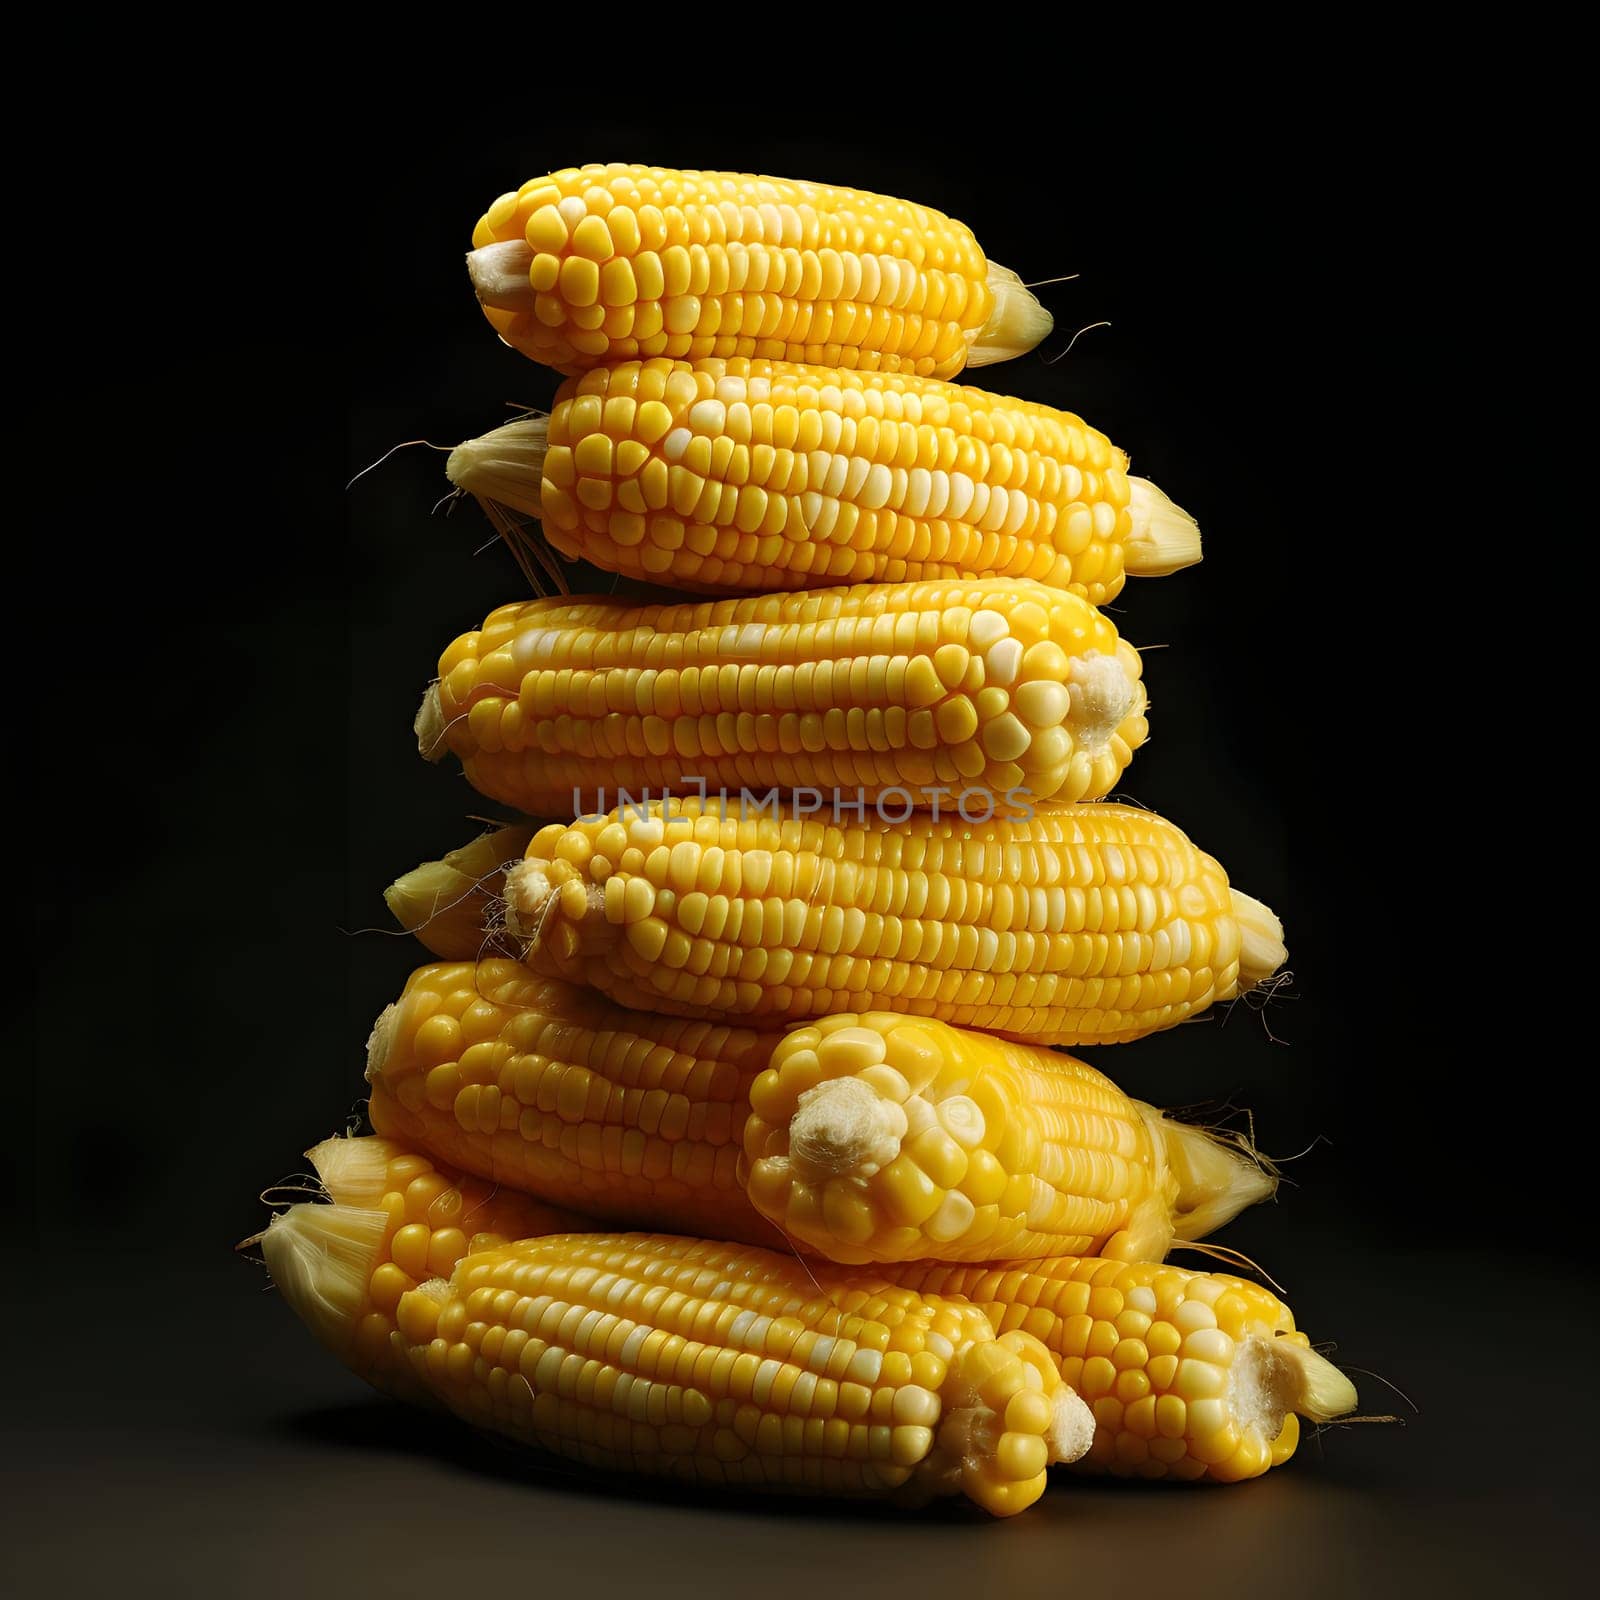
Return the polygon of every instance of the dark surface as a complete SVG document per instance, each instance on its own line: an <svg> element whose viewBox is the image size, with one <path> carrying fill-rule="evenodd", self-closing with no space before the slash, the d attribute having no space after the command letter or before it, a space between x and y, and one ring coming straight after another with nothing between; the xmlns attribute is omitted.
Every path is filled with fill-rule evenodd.
<svg viewBox="0 0 1600 1600"><path fill-rule="evenodd" d="M92 503L129 513L97 533L91 570L68 540L37 542L53 604L23 675L50 763L94 760L98 811L50 809L30 865L36 886L37 1017L17 1207L24 1250L15 1271L4 1560L29 1593L346 1594L502 1585L550 1596L662 1589L1030 1594L1081 1581L1095 1596L1176 1583L1196 1595L1567 1592L1594 1540L1579 1530L1593 1443L1593 1326L1583 1169L1477 1086L1506 1066L1460 1026L1476 977L1447 964L1486 932L1443 909L1436 793L1413 764L1431 754L1424 664L1401 647L1423 623L1420 601L1399 618L1369 580L1419 510L1407 460L1422 436L1398 340L1372 375L1379 306L1407 268L1377 196L1283 106L1194 109L1167 129L1088 133L924 149L840 106L779 141L729 133L714 113L674 128L560 115L451 117L432 97L414 113L253 125L197 147L189 116L150 107L126 209L147 238L210 246L247 196L251 223L229 268L162 274L156 255L130 257L130 316L164 336L132 351L78 326L59 401L117 421L94 451ZM1093 1059L1146 1099L1250 1106L1264 1149L1288 1156L1295 1187L1224 1235L1283 1281L1303 1327L1412 1396L1416 1409L1363 1375L1363 1407L1408 1421L1333 1430L1258 1484L1207 1493L1067 1483L1003 1528L970 1517L702 1502L530 1467L499 1446L376 1400L322 1356L231 1243L264 1221L254 1196L358 1106L365 1032L421 953L389 932L379 890L401 869L466 839L485 809L454 771L418 761L409 723L439 648L520 584L474 506L429 517L446 486L437 454L404 449L345 493L346 479L402 439L448 443L498 422L505 402L546 404L557 380L497 344L473 304L459 261L474 217L497 192L563 161L615 157L814 175L913 195L967 219L991 254L1031 278L1083 274L1043 292L1060 329L1039 354L975 376L1082 412L1202 522L1208 559L1176 579L1129 583L1117 621L1147 655L1154 739L1130 770L1126 792L1177 820L1286 920L1296 986L1262 1013L1243 1007ZM1390 244L1353 262L1341 229L1357 214ZM1361 674L1375 652L1405 688ZM1073 329L1108 318L1057 362Z"/></svg>

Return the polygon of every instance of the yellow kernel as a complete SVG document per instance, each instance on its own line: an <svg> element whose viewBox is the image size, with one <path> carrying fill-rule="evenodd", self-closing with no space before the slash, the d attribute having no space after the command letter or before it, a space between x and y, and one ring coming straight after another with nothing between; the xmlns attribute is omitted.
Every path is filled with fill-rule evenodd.
<svg viewBox="0 0 1600 1600"><path fill-rule="evenodd" d="M390 1246L390 1252L394 1263L404 1272L414 1278L422 1278L427 1272L430 1230L422 1224L413 1223L403 1227L396 1232Z"/></svg>
<svg viewBox="0 0 1600 1600"><path fill-rule="evenodd" d="M1045 1439L1038 1434L1012 1432L1008 1431L1001 1436L996 1452L997 1464L1007 1477L1016 1480L1032 1478L1045 1471L1049 1461L1049 1449Z"/></svg>
<svg viewBox="0 0 1600 1600"><path fill-rule="evenodd" d="M935 712L935 720L940 739L947 744L959 744L971 739L978 727L978 717L972 701L963 696L957 696L941 703Z"/></svg>
<svg viewBox="0 0 1600 1600"><path fill-rule="evenodd" d="M568 305L576 307L592 306L597 302L599 291L599 270L593 260L579 256L570 256L562 263L559 279L562 297Z"/></svg>
<svg viewBox="0 0 1600 1600"><path fill-rule="evenodd" d="M567 242L568 230L559 210L552 204L538 208L530 217L525 230L525 240L535 251L553 254L560 252Z"/></svg>
<svg viewBox="0 0 1600 1600"><path fill-rule="evenodd" d="M600 274L600 299L608 307L618 307L632 305L639 295L633 267L625 257L616 257L606 263Z"/></svg>
<svg viewBox="0 0 1600 1600"><path fill-rule="evenodd" d="M432 1339L438 1324L440 1307L438 1302L428 1296L413 1290L403 1295L396 1309L396 1319L400 1332L411 1345L423 1345Z"/></svg>
<svg viewBox="0 0 1600 1600"><path fill-rule="evenodd" d="M612 442L604 432L594 432L579 440L574 450L574 460L579 472L594 477L606 477L612 472Z"/></svg>
<svg viewBox="0 0 1600 1600"><path fill-rule="evenodd" d="M1180 1438L1185 1434L1187 1422L1187 1408L1185 1402L1176 1395L1166 1394L1156 1399L1155 1418L1158 1431L1166 1438Z"/></svg>
<svg viewBox="0 0 1600 1600"><path fill-rule="evenodd" d="M606 261L613 253L613 242L604 217L591 215L584 218L571 233L571 247L578 256L585 257L594 262Z"/></svg>
<svg viewBox="0 0 1600 1600"><path fill-rule="evenodd" d="M369 1288L369 1298L379 1311L394 1312L403 1295L415 1287L413 1278L392 1262L388 1262L379 1267L373 1274Z"/></svg>

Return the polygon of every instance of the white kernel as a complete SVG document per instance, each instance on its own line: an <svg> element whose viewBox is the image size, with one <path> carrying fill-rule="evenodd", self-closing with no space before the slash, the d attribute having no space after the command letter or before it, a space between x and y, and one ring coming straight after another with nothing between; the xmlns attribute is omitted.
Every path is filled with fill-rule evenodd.
<svg viewBox="0 0 1600 1600"><path fill-rule="evenodd" d="M843 496L851 465L851 458L843 455L835 455L830 458L827 474L820 484L821 492L833 499L837 500Z"/></svg>
<svg viewBox="0 0 1600 1600"><path fill-rule="evenodd" d="M660 447L662 458L670 463L678 463L694 437L690 429L681 426L673 429L663 438Z"/></svg>
<svg viewBox="0 0 1600 1600"><path fill-rule="evenodd" d="M1216 1318L1209 1306L1193 1299L1186 1299L1176 1310L1172 1318L1174 1326L1185 1335L1198 1330L1217 1327ZM1192 1291L1192 1285L1187 1287Z"/></svg>
<svg viewBox="0 0 1600 1600"><path fill-rule="evenodd" d="M767 1358L759 1364L752 1388L752 1401L759 1406L765 1406L769 1398L774 1383L782 1368L782 1363L775 1359Z"/></svg>
<svg viewBox="0 0 1600 1600"><path fill-rule="evenodd" d="M850 1381L865 1384L872 1384L878 1381L881 1374L882 1356L878 1351L866 1348L862 1348L857 1350L850 1363L845 1376Z"/></svg>
<svg viewBox="0 0 1600 1600"><path fill-rule="evenodd" d="M688 415L689 426L697 433L712 435L720 434L726 425L726 407L717 399L707 399L699 402L692 407Z"/></svg>
<svg viewBox="0 0 1600 1600"><path fill-rule="evenodd" d="M1021 643L1013 637L1008 636L998 640L984 652L986 685L1010 687L1016 679L1024 653Z"/></svg>
<svg viewBox="0 0 1600 1600"><path fill-rule="evenodd" d="M813 1372L824 1373L837 1341L835 1336L823 1335L818 1338L809 1355L807 1365Z"/></svg>
<svg viewBox="0 0 1600 1600"><path fill-rule="evenodd" d="M967 513L973 502L975 487L973 480L966 474L958 471L948 474L949 492L946 513L952 520L965 520Z"/></svg>
<svg viewBox="0 0 1600 1600"><path fill-rule="evenodd" d="M965 1095L952 1095L938 1104L938 1119L944 1130L954 1140L966 1149L973 1149L981 1144L986 1131L986 1122L981 1109L973 1099Z"/></svg>
<svg viewBox="0 0 1600 1600"><path fill-rule="evenodd" d="M1186 1358L1219 1366L1229 1365L1233 1356L1233 1340L1218 1327L1196 1329L1185 1337L1180 1353Z"/></svg>
<svg viewBox="0 0 1600 1600"><path fill-rule="evenodd" d="M1000 531L1009 513L1010 493L1004 486L996 485L990 489L989 500L979 524L982 531Z"/></svg>
<svg viewBox="0 0 1600 1600"><path fill-rule="evenodd" d="M998 641L1008 636L1009 630L1005 617L999 612L985 608L974 613L968 630L969 648L983 652Z"/></svg>
<svg viewBox="0 0 1600 1600"><path fill-rule="evenodd" d="M863 457L850 457L843 497L854 501L858 499L874 464Z"/></svg>
<svg viewBox="0 0 1600 1600"><path fill-rule="evenodd" d="M716 399L728 406L747 400L747 386L745 379L725 375L716 384L714 392ZM759 398L752 393L748 397L753 400ZM754 385L748 386L753 391Z"/></svg>
<svg viewBox="0 0 1600 1600"><path fill-rule="evenodd" d="M919 518L928 512L932 483L930 472L926 468L914 467L907 473L907 487L903 509L906 515Z"/></svg>
<svg viewBox="0 0 1600 1600"><path fill-rule="evenodd" d="M880 462L871 466L865 477L859 497L859 504L866 509L879 509L888 503L892 486L892 476L889 468Z"/></svg>
<svg viewBox="0 0 1600 1600"><path fill-rule="evenodd" d="M924 1225L924 1229L929 1238L942 1243L958 1237L970 1227L975 1217L975 1206L971 1199L959 1191L949 1191L940 1207Z"/></svg>
<svg viewBox="0 0 1600 1600"><path fill-rule="evenodd" d="M636 1326L626 1339L619 1354L619 1365L628 1368L632 1367L651 1331L647 1325L641 1324Z"/></svg>

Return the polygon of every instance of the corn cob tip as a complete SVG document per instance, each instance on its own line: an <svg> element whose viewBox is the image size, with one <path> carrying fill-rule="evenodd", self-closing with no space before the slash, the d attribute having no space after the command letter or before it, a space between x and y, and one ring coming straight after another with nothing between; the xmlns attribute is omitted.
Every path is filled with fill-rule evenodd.
<svg viewBox="0 0 1600 1600"><path fill-rule="evenodd" d="M1127 477L1130 490L1129 510L1133 528L1124 547L1124 566L1128 574L1139 576L1166 576L1203 560L1201 534L1196 520L1149 480L1131 474Z"/></svg>
<svg viewBox="0 0 1600 1600"><path fill-rule="evenodd" d="M879 1093L875 1087L858 1078L832 1078L802 1093L789 1127L789 1156L801 1177L813 1181L852 1174L866 1179L893 1162L899 1156L901 1140L909 1127L903 1107Z"/></svg>
<svg viewBox="0 0 1600 1600"><path fill-rule="evenodd" d="M557 912L572 926L583 922L591 912L603 911L605 896L598 884L585 882L569 862L562 860L527 859L509 868L504 881L503 896L506 931L512 938L525 941L531 950L545 940L547 919Z"/></svg>
<svg viewBox="0 0 1600 1600"><path fill-rule="evenodd" d="M1235 889L1230 889L1231 909L1241 934L1241 947L1239 959L1239 989L1247 990L1269 979L1283 967L1288 958L1281 921L1265 904Z"/></svg>
<svg viewBox="0 0 1600 1600"><path fill-rule="evenodd" d="M1055 1359L1037 1338L1017 1329L997 1339L974 1341L956 1354L938 1398L942 1411L933 1449L918 1463L915 1479L907 1486L912 1500L961 1491L994 1515L1012 1515L1036 1501L1046 1488L1048 1465L1075 1463L1092 1447L1096 1421L1086 1402L1062 1381Z"/></svg>
<svg viewBox="0 0 1600 1600"><path fill-rule="evenodd" d="M1179 1240L1197 1240L1220 1228L1250 1206L1272 1197L1278 1184L1278 1175L1257 1158L1246 1140L1221 1137L1203 1127L1172 1121L1154 1112L1157 1119L1151 1130L1177 1188L1172 1208L1172 1235Z"/></svg>
<svg viewBox="0 0 1600 1600"><path fill-rule="evenodd" d="M376 1209L383 1199L389 1160L400 1150L390 1140L368 1136L336 1135L319 1143L303 1153L335 1204ZM389 1019L391 1005L380 1019L373 1038ZM369 1039L369 1058L372 1046Z"/></svg>
<svg viewBox="0 0 1600 1600"><path fill-rule="evenodd" d="M432 763L440 762L447 752L445 736L447 726L443 713L438 683L434 681L426 690L413 724L419 751L425 759Z"/></svg>
<svg viewBox="0 0 1600 1600"><path fill-rule="evenodd" d="M539 493L547 448L549 417L529 414L458 445L446 459L446 475L453 484L481 500L491 501L536 518L541 512Z"/></svg>
<svg viewBox="0 0 1600 1600"><path fill-rule="evenodd" d="M389 1227L386 1211L351 1205L300 1203L273 1218L260 1242L269 1272L289 1305L324 1345L342 1358L349 1346L365 1301L370 1276Z"/></svg>
<svg viewBox="0 0 1600 1600"><path fill-rule="evenodd" d="M1055 1398L1052 1417L1045 1436L1052 1453L1052 1462L1070 1464L1081 1460L1093 1445L1096 1427L1094 1415L1087 1402L1070 1387L1063 1387Z"/></svg>
<svg viewBox="0 0 1600 1600"><path fill-rule="evenodd" d="M468 253L466 257L467 268L474 292L482 306L509 311L533 311L536 297L530 278L535 252L524 240L510 240L483 246Z"/></svg>
<svg viewBox="0 0 1600 1600"><path fill-rule="evenodd" d="M990 260L986 279L995 302L989 318L982 329L969 332L968 367L979 367L1020 356L1035 348L1053 329L1054 319L1015 272Z"/></svg>

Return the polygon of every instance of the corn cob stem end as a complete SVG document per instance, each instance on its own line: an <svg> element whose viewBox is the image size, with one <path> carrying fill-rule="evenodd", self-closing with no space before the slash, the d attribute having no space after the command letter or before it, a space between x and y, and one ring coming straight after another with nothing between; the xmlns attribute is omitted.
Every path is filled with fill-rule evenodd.
<svg viewBox="0 0 1600 1600"><path fill-rule="evenodd" d="M1035 348L1053 329L1054 319L1013 270L990 260L988 264L987 282L994 299L993 311L983 328L967 334L971 344L967 361L968 367L978 367L1020 356Z"/></svg>
<svg viewBox="0 0 1600 1600"><path fill-rule="evenodd" d="M476 497L536 518L541 514L540 491L548 442L549 417L529 414L456 446L447 459L446 475L453 484Z"/></svg>
<svg viewBox="0 0 1600 1600"><path fill-rule="evenodd" d="M1352 1412L1358 1403L1357 1389L1337 1367L1307 1346L1283 1337L1269 1338L1255 1334L1243 1342L1234 1363L1230 1399L1241 1426L1257 1428L1266 1438L1276 1438L1291 1412L1314 1422L1324 1422Z"/></svg>
<svg viewBox="0 0 1600 1600"><path fill-rule="evenodd" d="M375 1082L386 1064L398 1026L398 1007L393 1003L384 1008L375 1022L367 1042L367 1060L365 1076L368 1082Z"/></svg>
<svg viewBox="0 0 1600 1600"><path fill-rule="evenodd" d="M335 1204L377 1209L383 1199L389 1160L396 1150L388 1141L380 1138L337 1135L317 1144L304 1153L322 1184ZM390 1022L391 1005L379 1020L378 1029ZM373 1043L369 1039L369 1061Z"/></svg>
<svg viewBox="0 0 1600 1600"><path fill-rule="evenodd" d="M429 861L398 877L384 892L385 903L405 932L420 933L440 913L453 907L475 887L475 882L443 861Z"/></svg>
<svg viewBox="0 0 1600 1600"><path fill-rule="evenodd" d="M1129 474L1131 531L1124 549L1125 571L1134 576L1164 576L1200 562L1203 557L1200 531L1196 520L1148 479Z"/></svg>
<svg viewBox="0 0 1600 1600"><path fill-rule="evenodd" d="M1283 967L1288 958L1281 920L1262 902L1233 888L1230 892L1232 914L1240 930L1239 989L1248 990L1272 977Z"/></svg>
<svg viewBox="0 0 1600 1600"><path fill-rule="evenodd" d="M474 292L483 306L510 311L533 311L536 297L530 278L535 252L525 240L511 240L483 246L468 253L466 257L467 268Z"/></svg>
<svg viewBox="0 0 1600 1600"><path fill-rule="evenodd" d="M438 763L447 752L445 737L447 726L443 713L438 683L434 681L426 691L413 724L419 750L423 757L431 763Z"/></svg>
<svg viewBox="0 0 1600 1600"><path fill-rule="evenodd" d="M1171 1234L1179 1240L1197 1240L1218 1229L1252 1205L1272 1197L1278 1184L1278 1175L1262 1162L1242 1135L1218 1135L1205 1128L1172 1121L1150 1110L1152 1136L1177 1187L1171 1210Z"/></svg>
<svg viewBox="0 0 1600 1600"><path fill-rule="evenodd" d="M388 1230L387 1212L356 1205L301 1203L274 1217L260 1242L271 1277L290 1306L325 1346L342 1358L348 1348L364 1305L372 1270Z"/></svg>

